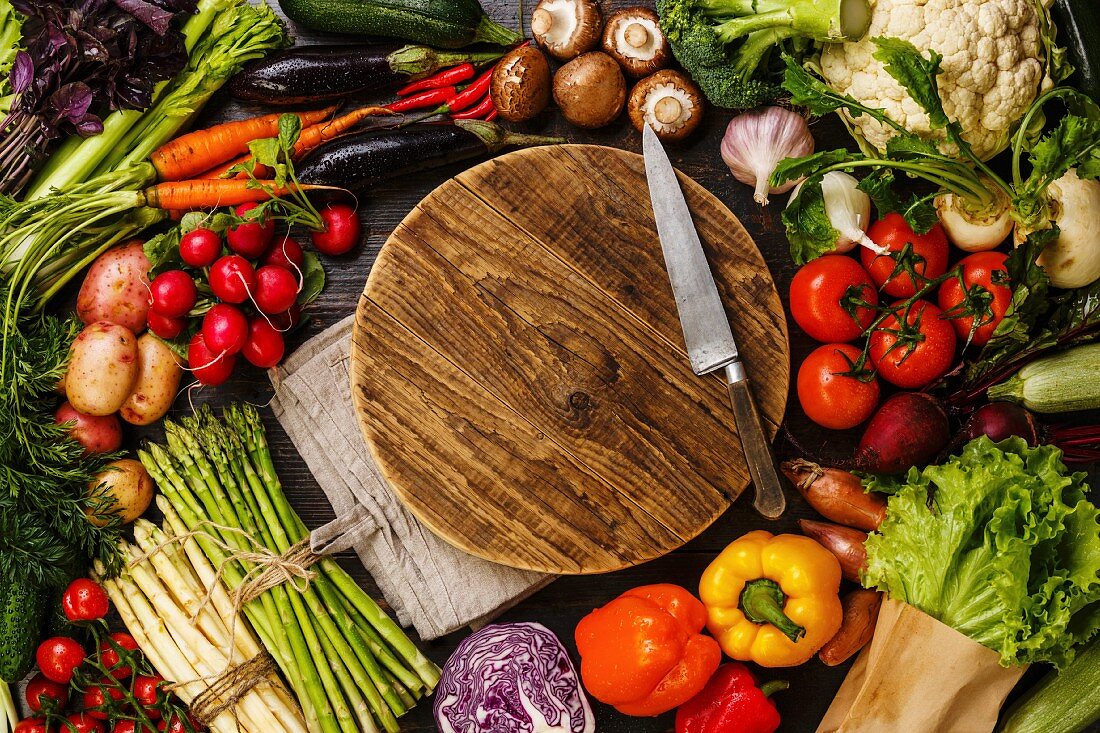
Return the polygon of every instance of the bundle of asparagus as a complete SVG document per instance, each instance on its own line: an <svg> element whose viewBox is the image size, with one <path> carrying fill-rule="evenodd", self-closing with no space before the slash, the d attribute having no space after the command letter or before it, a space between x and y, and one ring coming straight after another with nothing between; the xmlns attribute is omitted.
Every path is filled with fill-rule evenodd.
<svg viewBox="0 0 1100 733"><path fill-rule="evenodd" d="M308 531L283 495L257 411L250 406L230 406L219 421L207 406L179 422L165 421L166 445L150 444L138 455L160 488L159 506L173 511L213 565L299 699L310 733L398 732L397 718L435 688L440 671L408 638L399 627L331 558L312 556L308 551Z"/></svg>
<svg viewBox="0 0 1100 733"><path fill-rule="evenodd" d="M99 578L128 629L158 673L173 684L176 692L217 733L306 733L302 711L272 670L261 665L267 657L247 624L239 617L213 568L192 539L177 542L147 520L138 520L133 529L138 546L121 542L122 554L129 562L123 573L115 579ZM165 527L177 531L183 524L168 506ZM236 677L237 684L219 689L217 680ZM253 670L247 678L232 673L243 668ZM200 705L208 714L200 714Z"/></svg>

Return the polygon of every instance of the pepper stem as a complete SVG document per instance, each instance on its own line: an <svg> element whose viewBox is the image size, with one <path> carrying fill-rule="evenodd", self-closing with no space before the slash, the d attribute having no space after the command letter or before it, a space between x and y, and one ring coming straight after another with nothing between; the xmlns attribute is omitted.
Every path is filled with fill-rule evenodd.
<svg viewBox="0 0 1100 733"><path fill-rule="evenodd" d="M774 693L785 690L789 688L789 682L785 680L771 680L761 685L760 690L765 697L769 697Z"/></svg>
<svg viewBox="0 0 1100 733"><path fill-rule="evenodd" d="M772 624L795 643L805 635L805 629L786 616L783 609L787 597L775 581L764 578L759 578L746 583L739 600L739 608L751 622L758 624Z"/></svg>

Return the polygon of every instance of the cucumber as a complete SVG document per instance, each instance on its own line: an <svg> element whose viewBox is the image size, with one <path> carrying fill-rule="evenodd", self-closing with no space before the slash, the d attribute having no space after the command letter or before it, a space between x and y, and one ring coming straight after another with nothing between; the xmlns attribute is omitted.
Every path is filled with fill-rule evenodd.
<svg viewBox="0 0 1100 733"><path fill-rule="evenodd" d="M28 581L4 579L0 586L0 679L11 684L23 678L34 664L34 654L39 641L43 623L43 611L45 607L45 594L41 587Z"/></svg>
<svg viewBox="0 0 1100 733"><path fill-rule="evenodd" d="M282 9L290 19L308 28L329 32L394 37L443 48L455 48L481 42L513 46L523 39L520 35L490 20L477 0L279 0Z"/></svg>
<svg viewBox="0 0 1100 733"><path fill-rule="evenodd" d="M1051 671L1009 709L998 733L1079 733L1100 719L1100 640L1095 639L1079 651L1073 661L1060 672Z"/></svg>

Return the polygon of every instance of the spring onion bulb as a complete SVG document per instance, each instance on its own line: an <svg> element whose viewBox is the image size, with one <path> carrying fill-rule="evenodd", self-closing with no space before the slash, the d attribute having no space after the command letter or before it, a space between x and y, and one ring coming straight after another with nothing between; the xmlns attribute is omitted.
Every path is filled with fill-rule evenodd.
<svg viewBox="0 0 1100 733"><path fill-rule="evenodd" d="M734 117L727 126L720 148L723 160L738 181L754 187L754 200L761 205L767 205L769 194L783 193L791 189L799 180L788 181L779 186L769 187L768 182L778 163L785 158L806 156L814 151L814 142L805 119L794 111L780 107L768 106L742 113Z"/></svg>

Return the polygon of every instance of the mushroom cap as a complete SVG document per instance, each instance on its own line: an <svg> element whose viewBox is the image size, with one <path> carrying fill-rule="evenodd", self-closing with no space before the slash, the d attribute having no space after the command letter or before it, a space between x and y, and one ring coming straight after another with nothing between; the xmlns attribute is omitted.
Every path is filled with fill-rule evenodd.
<svg viewBox="0 0 1100 733"><path fill-rule="evenodd" d="M551 92L551 75L549 65L543 53L532 46L523 45L508 52L497 64L491 78L490 92L494 105L502 119L513 122L525 121L537 115L548 105Z"/></svg>
<svg viewBox="0 0 1100 733"><path fill-rule="evenodd" d="M682 73L666 69L640 80L632 90L628 104L628 111L632 124L640 133L646 124L650 124L660 139L667 141L679 141L691 134L701 122L705 105L702 94L696 85Z"/></svg>
<svg viewBox="0 0 1100 733"><path fill-rule="evenodd" d="M574 125L584 128L597 128L612 123L621 113L626 97L626 81L618 64L608 55L596 50L582 55L562 66L554 76L553 89L554 99L564 117Z"/></svg>
<svg viewBox="0 0 1100 733"><path fill-rule="evenodd" d="M627 74L639 79L667 66L672 56L667 40L660 28L657 14L651 9L643 7L632 7L616 11L609 17L603 33L602 48L622 65Z"/></svg>
<svg viewBox="0 0 1100 733"><path fill-rule="evenodd" d="M593 0L540 0L533 13L531 21L531 31L537 44L557 60L567 61L596 48L599 43L603 20L599 5Z"/></svg>

